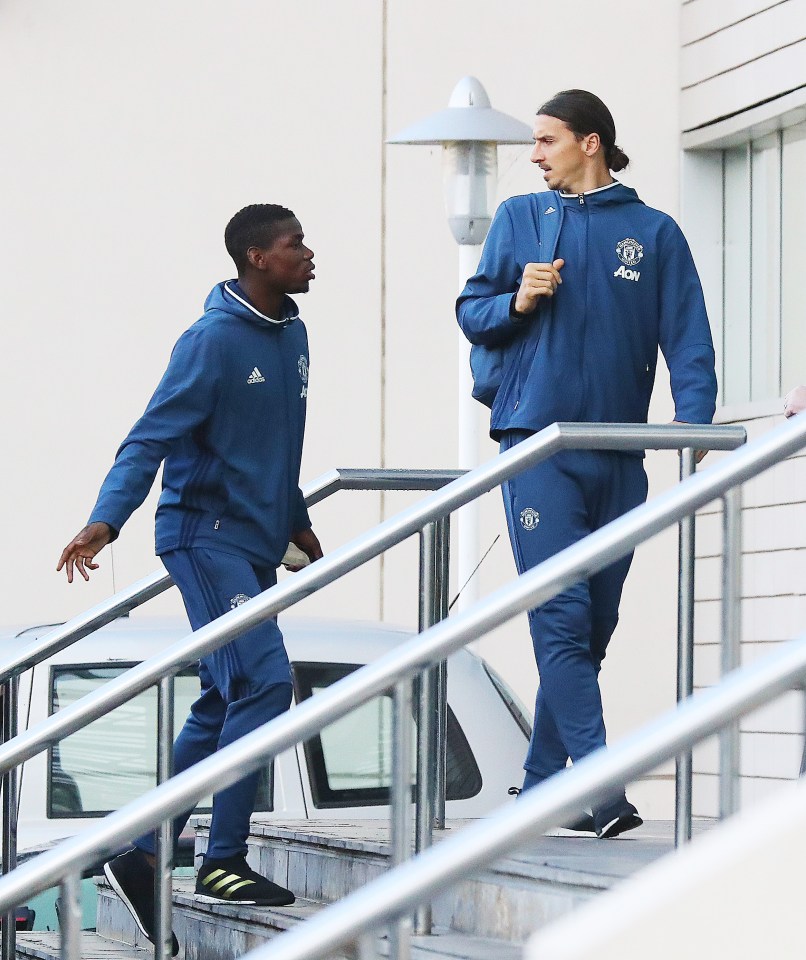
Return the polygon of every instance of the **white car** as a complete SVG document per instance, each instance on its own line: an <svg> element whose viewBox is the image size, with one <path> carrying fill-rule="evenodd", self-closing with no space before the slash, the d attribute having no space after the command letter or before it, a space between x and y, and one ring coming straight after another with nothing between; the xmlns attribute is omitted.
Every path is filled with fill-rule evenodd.
<svg viewBox="0 0 806 960"><path fill-rule="evenodd" d="M157 688L152 688L25 763L20 773L18 848L20 857L84 829L97 819L140 796L155 785ZM323 731L322 735L277 757L264 771L257 808L280 819L377 818L389 817L388 790L391 778L391 695L381 695ZM450 818L472 818L486 814L506 800L508 787L521 783L523 762L530 730L528 717L499 676L480 658L464 649L450 658L448 668L449 717L446 815ZM131 666L154 655L189 633L187 622L179 618L157 620L138 615L121 618L24 674L20 681L20 732L80 698ZM292 666L296 704L412 637L411 633L377 624L279 618ZM175 728L179 729L199 689L197 676L190 670L175 678ZM48 625L0 639L0 664L20 651L20 644L46 634Z"/></svg>

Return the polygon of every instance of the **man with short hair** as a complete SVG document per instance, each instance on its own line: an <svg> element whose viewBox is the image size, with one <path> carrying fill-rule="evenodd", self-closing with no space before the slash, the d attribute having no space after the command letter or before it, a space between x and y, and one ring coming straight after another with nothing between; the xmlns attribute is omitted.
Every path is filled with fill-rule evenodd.
<svg viewBox="0 0 806 960"><path fill-rule="evenodd" d="M74 567L86 581L101 548L115 539L129 516L144 500L164 460L162 490L156 515L156 550L181 593L194 631L277 583L275 574L291 541L312 561L322 556L299 486L309 369L307 334L291 294L307 292L313 276L313 253L305 244L301 225L290 210L274 204L254 204L239 211L225 228L225 245L237 268L238 279L217 284L207 298L204 315L179 338L163 377L145 411L122 444L101 489L87 526L65 547L58 564L72 583ZM200 660L201 693L174 745L174 769L178 773L289 709L292 693L289 663L278 624L272 618ZM259 776L256 772L214 795L208 848L197 878L196 893L216 902L279 905L293 903L295 895L251 870L245 859L250 816L254 808ZM147 938L154 938L154 836L139 837L132 850L105 864L106 875ZM174 821L177 839L191 812Z"/></svg>
<svg viewBox="0 0 806 960"><path fill-rule="evenodd" d="M456 305L459 324L472 344L501 353L504 373L492 403L491 434L503 451L556 421L646 422L659 346L670 370L677 422L710 423L715 409L716 383L712 340L699 279L685 239L673 219L642 204L635 191L612 178L630 162L616 143L615 123L603 101L584 90L566 90L556 95L537 111L531 161L540 167L550 192L510 198L497 210L476 275L470 278ZM525 762L524 790L530 788L606 744L598 673L617 620L621 592L631 561L631 555L566 590L528 615L540 680L532 738ZM506 514L516 564L520 574L645 501L647 484L641 455L604 451L563 451L503 484ZM613 837L643 822L622 792L602 799L571 828L595 831L599 837Z"/></svg>

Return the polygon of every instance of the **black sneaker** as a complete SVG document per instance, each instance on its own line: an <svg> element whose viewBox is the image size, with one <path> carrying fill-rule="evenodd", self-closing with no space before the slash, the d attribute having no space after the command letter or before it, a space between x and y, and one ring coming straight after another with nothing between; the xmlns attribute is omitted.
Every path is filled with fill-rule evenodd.
<svg viewBox="0 0 806 960"><path fill-rule="evenodd" d="M576 832L588 832L592 833L596 832L595 824L593 816L583 811L583 813L574 818L571 822L560 825L565 829ZM513 786L508 789L508 795L518 797L523 793L523 789L516 786Z"/></svg>
<svg viewBox="0 0 806 960"><path fill-rule="evenodd" d="M221 903L246 904L262 906L283 906L293 904L295 900L294 894L257 873L248 866L244 856L221 859L206 859L199 870L195 889L196 895L205 901Z"/></svg>
<svg viewBox="0 0 806 960"><path fill-rule="evenodd" d="M600 839L613 838L627 831L641 826L643 822L635 807L622 796L616 800L594 811L593 816L596 834Z"/></svg>
<svg viewBox="0 0 806 960"><path fill-rule="evenodd" d="M139 849L135 848L104 864L103 871L110 884L131 914L139 929L150 942L154 943L154 928L155 884L154 869L148 862L144 854ZM176 957L180 950L176 936L172 933L172 956Z"/></svg>

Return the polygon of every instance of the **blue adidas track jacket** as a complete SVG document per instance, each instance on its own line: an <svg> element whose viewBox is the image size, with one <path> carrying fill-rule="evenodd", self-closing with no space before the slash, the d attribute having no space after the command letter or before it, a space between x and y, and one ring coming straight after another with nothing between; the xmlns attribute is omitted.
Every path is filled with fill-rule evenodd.
<svg viewBox="0 0 806 960"><path fill-rule="evenodd" d="M562 218L557 247L551 254L538 248L539 222L536 226L527 196L513 197L500 205L489 232L477 274L469 279L457 303L457 319L470 343L494 345L518 341L492 408L490 433L496 440L507 429L539 430L556 421L609 422L646 422L659 346L669 367L677 421L710 424L715 409L716 387L713 345L700 282L687 244L677 224L668 216L643 204L633 189L618 183L578 196L558 196L558 205L542 215ZM525 264L563 258L562 282L552 298L543 298L536 312L524 320L511 312Z"/></svg>
<svg viewBox="0 0 806 960"><path fill-rule="evenodd" d="M308 361L307 335L294 302L286 296L281 323L264 317L246 300L235 281L216 285L206 300L204 315L179 338L165 373L145 411L122 444L104 482L89 522L104 521L117 533L146 496L164 459L162 490L156 516L156 553L202 545L241 556L255 563L278 566L292 533L311 526L298 483L307 403Z"/></svg>

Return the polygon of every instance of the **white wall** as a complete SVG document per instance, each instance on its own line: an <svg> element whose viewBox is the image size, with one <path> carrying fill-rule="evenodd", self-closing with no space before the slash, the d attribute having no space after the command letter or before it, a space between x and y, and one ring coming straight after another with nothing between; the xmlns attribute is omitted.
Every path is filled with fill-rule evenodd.
<svg viewBox="0 0 806 960"><path fill-rule="evenodd" d="M6 469L2 477L9 548L0 554L0 624L63 619L107 595L114 588L109 558L92 584L69 587L53 572L61 548L84 522L117 444L148 399L177 334L197 318L209 287L233 273L220 237L229 215L249 201L282 202L296 211L316 252L317 280L301 304L311 338L311 392L303 481L340 466L454 466L457 250L444 221L439 149L384 146L384 137L445 105L456 81L468 73L481 78L495 106L529 122L537 105L559 89L576 85L596 91L614 110L621 144L634 161L624 178L651 204L676 215L678 204L678 3L673 0L634 5L625 16L591 0L568 2L559 18L533 2L358 0L296 4L175 0L124 5L95 0L6 0L0 7L0 123L5 142L0 153L0 263L5 291L0 396ZM675 538L671 533L640 549L625 595L622 620L603 676L611 739L674 702ZM312 612L416 623L416 543L397 548L386 560L383 580L377 563L304 604ZM313 513L325 547L332 548L378 519L382 505L375 495L343 494ZM525 619L480 643L525 699L533 696L535 675ZM130 522L113 552L117 587L153 570L152 499ZM503 533L481 572L482 594L514 575L498 496L490 494L484 505L483 548ZM532 190L539 184L525 147L500 150L499 198ZM675 455L655 453L650 461L652 493L676 481ZM668 389L661 383L653 417L671 419ZM405 495L388 495L386 513L409 501ZM479 457L494 456L495 446L485 439ZM176 598L165 598L155 608L176 607Z"/></svg>

